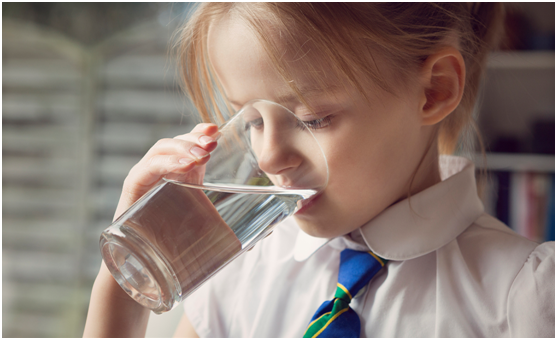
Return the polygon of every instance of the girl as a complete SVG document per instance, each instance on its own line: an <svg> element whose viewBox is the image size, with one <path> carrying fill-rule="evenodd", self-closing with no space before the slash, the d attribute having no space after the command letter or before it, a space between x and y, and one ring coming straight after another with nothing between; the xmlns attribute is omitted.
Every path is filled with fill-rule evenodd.
<svg viewBox="0 0 557 340"><path fill-rule="evenodd" d="M218 97L237 110L251 99L268 99L288 107L310 125L327 158L330 178L327 188L299 213L277 226L273 235L228 265L184 302L186 313L175 335L179 336L242 337L360 336L365 337L554 337L554 242L539 245L520 237L496 219L485 214L477 194L473 164L464 158L449 156L466 144L464 138L473 125L472 111L487 52L496 41L503 11L499 4L425 3L302 3L207 3L200 6L181 33L180 51L186 90L205 121L221 119ZM166 174L185 173L206 162L216 145L216 124L199 124L191 133L157 142L131 171L125 181L116 216L120 214ZM149 313L122 291L103 265L94 286L84 336L144 336ZM299 165L271 144L269 172L284 176ZM374 273L352 288L341 281L369 265ZM351 253L348 249L372 255L346 268Z"/></svg>

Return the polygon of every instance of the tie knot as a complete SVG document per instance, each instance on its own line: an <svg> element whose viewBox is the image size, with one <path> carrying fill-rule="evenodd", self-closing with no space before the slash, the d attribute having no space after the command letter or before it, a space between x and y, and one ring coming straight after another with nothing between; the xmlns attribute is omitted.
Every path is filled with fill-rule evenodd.
<svg viewBox="0 0 557 340"><path fill-rule="evenodd" d="M384 265L386 260L380 258L376 255L370 252L362 252L349 249L345 249L341 253L339 272L337 287L335 294L335 298L341 299L349 303L353 298L362 288L366 286L371 279Z"/></svg>
<svg viewBox="0 0 557 340"><path fill-rule="evenodd" d="M359 292L384 265L387 262L371 252L362 252L346 249L341 252L340 263L337 287L333 300L329 300L322 304L314 315L304 335L304 338L327 337L325 338L360 337L360 320L357 314L349 305L354 296Z"/></svg>
<svg viewBox="0 0 557 340"><path fill-rule="evenodd" d="M373 276L385 265L386 261L371 252L362 252L349 249L345 249L340 254L340 265L338 273L338 278L337 289L333 300L325 301L313 316L304 336L304 338L314 338L318 337L329 338L356 338L360 336L360 319L356 313L349 305L351 300L362 288L366 286Z"/></svg>
<svg viewBox="0 0 557 340"><path fill-rule="evenodd" d="M342 300L348 303L352 300L353 297L349 290L340 283L337 283L337 288L334 297Z"/></svg>

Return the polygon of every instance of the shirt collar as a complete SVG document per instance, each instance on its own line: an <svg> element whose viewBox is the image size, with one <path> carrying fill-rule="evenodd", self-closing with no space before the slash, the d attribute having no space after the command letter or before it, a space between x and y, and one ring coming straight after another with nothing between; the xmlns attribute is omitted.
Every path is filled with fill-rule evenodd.
<svg viewBox="0 0 557 340"><path fill-rule="evenodd" d="M335 248L348 248L360 250L370 250L379 256L391 260L405 260L415 258L436 250L453 240L478 218L484 211L482 203L476 192L475 171L473 163L465 158L453 156L439 156L440 172L442 181L406 199L392 205L361 227L349 234L333 239L316 238L308 235L300 229L296 240L294 258L298 261L302 261L308 258L320 248L328 243Z"/></svg>

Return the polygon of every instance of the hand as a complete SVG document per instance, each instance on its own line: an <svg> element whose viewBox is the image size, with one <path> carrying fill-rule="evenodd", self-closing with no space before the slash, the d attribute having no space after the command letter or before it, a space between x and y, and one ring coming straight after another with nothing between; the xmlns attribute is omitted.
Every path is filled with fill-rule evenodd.
<svg viewBox="0 0 557 340"><path fill-rule="evenodd" d="M165 176L174 176L202 178L205 170L204 166L210 158L209 153L216 148L218 135L218 127L214 124L198 124L190 133L172 138L159 140L130 171L124 182L122 193L115 214L115 219L118 217ZM84 334L87 337L140 337L144 336L150 311L133 300L116 282L103 262L94 284Z"/></svg>
<svg viewBox="0 0 557 340"><path fill-rule="evenodd" d="M217 145L216 140L219 135L217 125L208 123L203 123L197 125L190 133L172 138L160 139L130 171L124 182L122 193L115 214L115 219L119 216L158 182L162 178L169 175L190 176L194 178L202 178L204 171L204 166L210 158L209 153L215 149Z"/></svg>

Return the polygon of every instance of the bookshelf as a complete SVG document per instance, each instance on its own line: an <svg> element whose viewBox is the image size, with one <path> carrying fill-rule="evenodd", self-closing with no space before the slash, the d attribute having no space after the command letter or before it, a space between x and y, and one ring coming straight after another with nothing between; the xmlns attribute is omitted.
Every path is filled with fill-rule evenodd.
<svg viewBox="0 0 557 340"><path fill-rule="evenodd" d="M478 109L478 124L486 145L487 152L485 160L480 152L472 157L478 169L486 168L488 176L483 197L485 211L496 217L521 235L537 242L554 240L555 222L555 157L554 148L555 102L555 51L502 51L492 53L488 59L486 77L483 81L480 102Z"/></svg>
<svg viewBox="0 0 557 340"><path fill-rule="evenodd" d="M533 154L493 153L486 153L485 165L482 154L475 154L473 159L477 168L481 168L485 167L486 170L491 171L529 172L555 172L555 158L553 155Z"/></svg>
<svg viewBox="0 0 557 340"><path fill-rule="evenodd" d="M555 68L555 53L552 51L517 51L513 52L493 52L489 57L487 63L488 69L495 70L505 70L509 71L516 70L541 69L549 70Z"/></svg>

